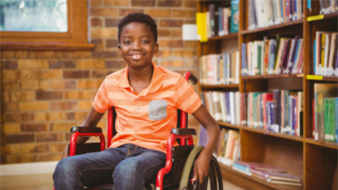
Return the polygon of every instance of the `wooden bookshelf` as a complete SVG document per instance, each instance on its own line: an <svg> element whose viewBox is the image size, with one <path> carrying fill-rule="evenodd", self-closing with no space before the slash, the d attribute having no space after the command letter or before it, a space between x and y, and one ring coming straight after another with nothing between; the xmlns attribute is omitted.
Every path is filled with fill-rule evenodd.
<svg viewBox="0 0 338 190"><path fill-rule="evenodd" d="M332 186L338 182L333 178L337 176L338 143L314 141L312 137L312 102L314 94L314 83L338 83L338 77L334 77L322 76L309 78L309 76L315 76L313 73L313 43L316 31L326 31L337 32L338 24L338 12L320 16L316 19L308 21L309 16L319 15L319 0L311 0L312 10L307 9L307 1L302 1L304 9L303 18L298 20L256 29L248 30L248 0L240 0L239 9L239 29L238 33L210 38L208 42L204 43L199 43L198 50L198 56L223 53L220 50L227 46L229 41L237 40L236 48L240 53L240 64L241 62L241 44L257 40L262 40L265 35L269 38L274 38L277 34L294 36L298 35L303 37L304 58L303 70L303 74L275 75L247 76L240 76L238 85L201 85L199 90L230 91L237 90L242 93L253 92L266 92L272 89L288 89L292 90L301 89L303 93L303 129L301 137L280 133L276 133L266 130L254 128L250 128L246 126L233 125L229 123L218 121L220 127L239 131L241 150L241 161L259 162L278 166L284 168L291 174L301 177L303 185L302 187L292 187L270 184L262 180L255 178L234 170L230 166L221 165L223 179L230 181L236 185L245 189L302 189L306 190L329 189L334 189ZM230 0L220 1L216 1L200 0L197 4L199 12L206 12L210 3L230 6Z"/></svg>
<svg viewBox="0 0 338 190"><path fill-rule="evenodd" d="M209 38L208 39L209 41L218 40L223 40L234 39L238 38L238 33L229 33L231 34L221 36L217 36Z"/></svg>
<svg viewBox="0 0 338 190"><path fill-rule="evenodd" d="M225 88L232 89L239 88L239 84L232 84L224 85L226 84L214 85L209 85L201 84L200 87L204 89L221 89Z"/></svg>
<svg viewBox="0 0 338 190"><path fill-rule="evenodd" d="M243 35L250 34L251 34L263 32L265 33L266 31L278 29L282 29L286 27L291 27L297 25L302 25L303 23L303 19L299 19L301 20L292 21L276 25L269 26L267 27L258 28L250 30L244 30L239 33Z"/></svg>

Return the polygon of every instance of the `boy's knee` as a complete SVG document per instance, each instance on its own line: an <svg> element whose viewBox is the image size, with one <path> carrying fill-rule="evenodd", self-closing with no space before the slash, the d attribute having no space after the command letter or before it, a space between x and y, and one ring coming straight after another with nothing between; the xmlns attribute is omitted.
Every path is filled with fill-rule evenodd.
<svg viewBox="0 0 338 190"><path fill-rule="evenodd" d="M63 159L59 162L58 163L55 170L54 174L54 178L59 175L62 176L64 176L75 175L76 171L75 169L76 167L76 162L72 161L74 160L72 159L64 158L66 159Z"/></svg>
<svg viewBox="0 0 338 190"><path fill-rule="evenodd" d="M138 178L138 175L142 175L142 171L140 171L136 168L138 168L138 164L136 163L129 163L127 164L120 164L115 168L113 176L114 176L114 178L124 179L128 180L129 179L133 179Z"/></svg>

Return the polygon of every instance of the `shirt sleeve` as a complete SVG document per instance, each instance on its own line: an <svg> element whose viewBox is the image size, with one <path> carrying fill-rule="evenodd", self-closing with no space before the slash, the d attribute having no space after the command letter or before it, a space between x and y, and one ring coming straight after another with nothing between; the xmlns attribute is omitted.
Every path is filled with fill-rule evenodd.
<svg viewBox="0 0 338 190"><path fill-rule="evenodd" d="M198 95L185 79L182 77L180 77L177 83L175 94L175 104L177 108L185 112L190 113L194 113L202 104L202 102L199 96Z"/></svg>
<svg viewBox="0 0 338 190"><path fill-rule="evenodd" d="M110 107L108 96L106 84L106 80L104 80L99 89L96 95L93 103L93 107L97 112L101 113L105 113L111 106Z"/></svg>

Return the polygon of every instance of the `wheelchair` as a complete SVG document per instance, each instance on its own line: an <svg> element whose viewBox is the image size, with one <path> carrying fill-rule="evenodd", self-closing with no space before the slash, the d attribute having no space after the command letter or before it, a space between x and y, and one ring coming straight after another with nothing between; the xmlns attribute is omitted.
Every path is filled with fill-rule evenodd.
<svg viewBox="0 0 338 190"><path fill-rule="evenodd" d="M223 180L217 160L213 157L211 158L208 176L203 179L203 184L199 184L197 179L193 184L191 179L193 174L193 165L199 154L203 150L202 146L194 147L192 135L196 135L195 129L188 129L187 126L188 122L186 113L180 110L177 111L177 128L173 128L167 143L166 162L164 167L158 173L156 179L150 181L146 183L144 188L148 190L179 189L188 190L192 189L203 190L211 189L212 190L223 190ZM71 128L72 135L69 146L69 156L73 156L75 155L101 151L105 149L105 139L100 127L77 127L75 126ZM115 126L115 119L117 115L113 106L108 111L107 143L107 147L110 147L111 140L116 133ZM87 137L96 136L100 138L100 143L94 143L76 144L76 139L80 136L85 136ZM85 187L86 190L109 190L113 189L113 183L109 184L101 184ZM190 72L186 72L184 77L187 81L191 81L193 84L197 84L197 78ZM173 146L175 141L178 141L179 146Z"/></svg>

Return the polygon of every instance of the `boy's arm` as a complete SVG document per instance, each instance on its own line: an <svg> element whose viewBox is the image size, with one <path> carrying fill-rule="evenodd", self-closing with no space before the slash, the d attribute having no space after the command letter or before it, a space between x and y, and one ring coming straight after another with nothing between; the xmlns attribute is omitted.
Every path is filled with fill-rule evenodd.
<svg viewBox="0 0 338 190"><path fill-rule="evenodd" d="M92 108L87 118L83 124L81 124L81 127L96 127L98 123L101 119L103 117L104 113L97 112L94 108ZM76 143L82 144L86 142L89 138L90 137L83 137L79 136L76 141ZM68 146L67 146L64 151L62 157L62 159L68 157Z"/></svg>
<svg viewBox="0 0 338 190"><path fill-rule="evenodd" d="M218 125L207 110L204 105L202 105L192 114L200 123L200 124L204 126L208 133L209 139L209 141L196 160L194 166L193 181L195 181L198 176L199 180L199 183L203 184L203 179L208 175L209 169L209 165L211 158L212 155L217 145L219 137L220 131L220 129Z"/></svg>

